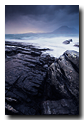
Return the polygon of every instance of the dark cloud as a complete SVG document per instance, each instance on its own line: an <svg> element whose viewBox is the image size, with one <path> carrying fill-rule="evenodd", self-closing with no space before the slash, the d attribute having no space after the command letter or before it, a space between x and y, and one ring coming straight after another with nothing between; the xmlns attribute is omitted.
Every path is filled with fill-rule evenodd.
<svg viewBox="0 0 84 120"><path fill-rule="evenodd" d="M23 15L36 15L47 14L51 15L49 14L54 14L59 11L65 9L65 12L71 13L75 13L79 12L79 6L77 5L66 5L68 6L64 5L6 5L5 8L5 13L6 17L10 15L18 14Z"/></svg>
<svg viewBox="0 0 84 120"><path fill-rule="evenodd" d="M7 27L11 29L15 25L18 30L18 27L22 29L24 27L26 29L36 29L41 30L42 28L42 31L52 31L56 29L56 28L61 26L63 25L72 26L78 28L79 26L79 6L77 5L6 5L5 8L5 16L6 30L7 32ZM11 25L11 26L8 25L12 24Z"/></svg>
<svg viewBox="0 0 84 120"><path fill-rule="evenodd" d="M67 5L66 8L67 8L67 12L70 14L74 14L79 12L79 5Z"/></svg>
<svg viewBox="0 0 84 120"><path fill-rule="evenodd" d="M38 14L37 9L39 8L35 5L6 5L5 8L5 13L6 17L10 15L14 15L18 14L23 15Z"/></svg>

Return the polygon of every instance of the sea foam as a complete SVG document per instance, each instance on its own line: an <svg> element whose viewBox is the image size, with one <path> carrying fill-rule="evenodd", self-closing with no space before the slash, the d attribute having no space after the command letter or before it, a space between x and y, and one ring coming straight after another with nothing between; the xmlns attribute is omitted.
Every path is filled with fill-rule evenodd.
<svg viewBox="0 0 84 120"><path fill-rule="evenodd" d="M49 48L50 50L43 52L46 53L47 53L51 55L52 56L57 57L57 58L61 55L67 50L74 50L78 52L79 52L79 47L75 46L73 46L77 43L79 43L79 37L69 36L71 37L67 36L68 37L63 36L63 37L61 36L57 37L54 35L48 36L50 35L41 35L35 34L37 35L31 35L31 33L28 37L28 35L19 35L19 40L17 35L15 38L13 34L13 38L12 35L8 37L7 36L5 40L7 41L20 42L25 42L26 44L30 44L40 48ZM71 41L70 44L63 44L63 40L64 41L69 39L72 39L72 43Z"/></svg>

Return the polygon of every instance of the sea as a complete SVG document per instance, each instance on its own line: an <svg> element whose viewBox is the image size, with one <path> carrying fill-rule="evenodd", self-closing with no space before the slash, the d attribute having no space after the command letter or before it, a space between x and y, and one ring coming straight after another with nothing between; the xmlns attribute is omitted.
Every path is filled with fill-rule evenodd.
<svg viewBox="0 0 84 120"><path fill-rule="evenodd" d="M67 50L74 50L78 52L79 52L79 47L73 45L78 44L79 46L79 35L69 34L65 35L61 34L56 35L58 34L41 33L27 33L25 34L5 34L5 41L17 42L21 42L26 44L30 44L33 45L38 48L47 48L51 49L44 52L42 53L44 54L46 53L52 56L57 58L61 55ZM62 43L66 40L70 40L68 39L72 39L72 43L71 41L70 44L66 44Z"/></svg>

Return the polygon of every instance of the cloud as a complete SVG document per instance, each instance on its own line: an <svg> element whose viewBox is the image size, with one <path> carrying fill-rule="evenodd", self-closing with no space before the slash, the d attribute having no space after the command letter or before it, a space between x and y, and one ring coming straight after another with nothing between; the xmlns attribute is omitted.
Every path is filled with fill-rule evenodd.
<svg viewBox="0 0 84 120"><path fill-rule="evenodd" d="M66 10L64 11L70 14L77 13L79 12L79 6L77 5L6 5L5 8L5 12L6 16L17 14L24 15L33 15L48 14L49 15L54 14L59 11L62 10Z"/></svg>
<svg viewBox="0 0 84 120"><path fill-rule="evenodd" d="M17 29L21 31L21 29L25 29L24 31L34 30L47 32L51 31L50 32L63 25L72 26L78 28L79 24L79 6L77 5L6 5L5 8L5 18L6 30L7 32L7 27L10 29L12 29L12 26L15 30L17 27ZM9 22L10 23L12 24L10 26ZM14 27L15 24L16 28ZM8 26L9 24L9 27Z"/></svg>

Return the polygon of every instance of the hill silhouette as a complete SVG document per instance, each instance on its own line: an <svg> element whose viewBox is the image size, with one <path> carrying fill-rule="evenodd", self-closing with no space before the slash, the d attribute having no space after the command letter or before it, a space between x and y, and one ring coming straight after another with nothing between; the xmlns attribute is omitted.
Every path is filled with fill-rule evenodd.
<svg viewBox="0 0 84 120"><path fill-rule="evenodd" d="M52 33L59 34L78 34L79 33L77 29L68 27L69 26L62 26L60 27L52 32Z"/></svg>

